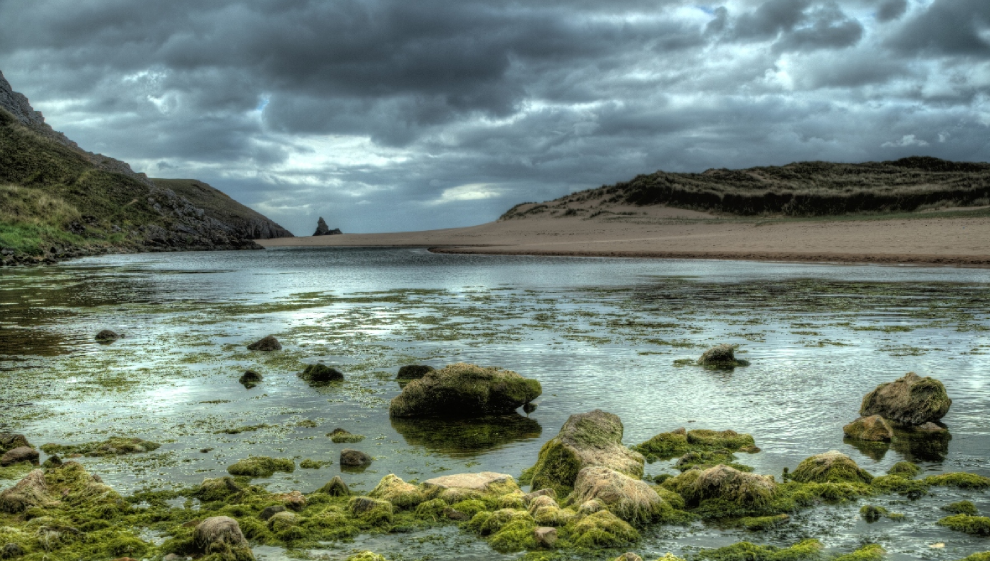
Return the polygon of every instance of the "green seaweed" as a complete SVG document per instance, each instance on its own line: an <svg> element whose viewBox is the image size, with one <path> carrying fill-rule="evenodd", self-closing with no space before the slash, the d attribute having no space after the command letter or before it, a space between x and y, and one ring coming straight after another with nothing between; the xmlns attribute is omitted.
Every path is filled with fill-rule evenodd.
<svg viewBox="0 0 990 561"><path fill-rule="evenodd" d="M226 469L231 475L258 478L264 478L271 477L276 472L283 472L292 473L295 469L295 463L290 459L252 456L246 459L240 460Z"/></svg>

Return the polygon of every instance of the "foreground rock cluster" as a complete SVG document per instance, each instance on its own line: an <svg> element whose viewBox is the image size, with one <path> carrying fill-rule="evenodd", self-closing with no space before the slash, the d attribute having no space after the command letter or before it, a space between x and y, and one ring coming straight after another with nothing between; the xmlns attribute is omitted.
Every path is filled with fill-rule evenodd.
<svg viewBox="0 0 990 561"><path fill-rule="evenodd" d="M894 381L882 384L864 396L860 410L860 417L842 428L845 434L850 439L873 442L891 442L898 438L911 438L928 434L947 433L947 429L939 422L947 413L952 403L942 382L929 377L921 377L911 372Z"/></svg>

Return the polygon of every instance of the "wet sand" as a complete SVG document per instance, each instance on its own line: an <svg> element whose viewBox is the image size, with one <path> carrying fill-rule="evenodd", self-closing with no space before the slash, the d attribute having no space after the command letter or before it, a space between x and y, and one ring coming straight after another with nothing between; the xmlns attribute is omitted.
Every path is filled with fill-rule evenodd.
<svg viewBox="0 0 990 561"><path fill-rule="evenodd" d="M883 219L789 220L727 219L687 210L658 208L647 213L635 208L636 215L587 218L530 218L488 223L473 227L410 232L289 238L257 241L266 247L309 246L391 246L427 247L436 252L486 254L676 258L826 262L867 262L891 264L929 264L990 267L990 217L942 216Z"/></svg>

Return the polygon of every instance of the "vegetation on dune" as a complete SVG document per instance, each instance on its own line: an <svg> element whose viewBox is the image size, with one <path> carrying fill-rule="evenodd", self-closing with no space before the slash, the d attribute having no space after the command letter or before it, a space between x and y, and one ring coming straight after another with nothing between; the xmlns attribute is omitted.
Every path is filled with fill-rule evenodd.
<svg viewBox="0 0 990 561"><path fill-rule="evenodd" d="M929 157L912 157L894 161L849 164L822 162L803 162L738 170L710 169L702 173L670 173L661 171L636 177L630 181L579 192L545 203L521 203L503 214L500 221L537 215L592 217L615 205L649 206L658 205L747 216L771 214L793 216L823 216L859 213L909 212L931 208L981 206L990 205L990 164L946 161Z"/></svg>

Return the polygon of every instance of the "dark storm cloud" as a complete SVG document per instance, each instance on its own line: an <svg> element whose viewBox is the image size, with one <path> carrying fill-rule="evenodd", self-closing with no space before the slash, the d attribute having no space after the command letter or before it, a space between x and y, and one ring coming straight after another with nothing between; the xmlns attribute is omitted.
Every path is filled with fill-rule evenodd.
<svg viewBox="0 0 990 561"><path fill-rule="evenodd" d="M308 0L136 2L132 0L0 2L0 70L46 114L50 122L89 149L119 157L158 175L201 177L303 234L321 213L347 231L394 230L470 224L492 219L515 202L549 198L661 168L678 171L784 163L806 159L865 160L918 152L962 159L988 159L986 127L990 124L990 65L986 64L990 9L984 0L772 0L730 0L702 6L685 0L552 0L526 4L511 0Z"/></svg>

